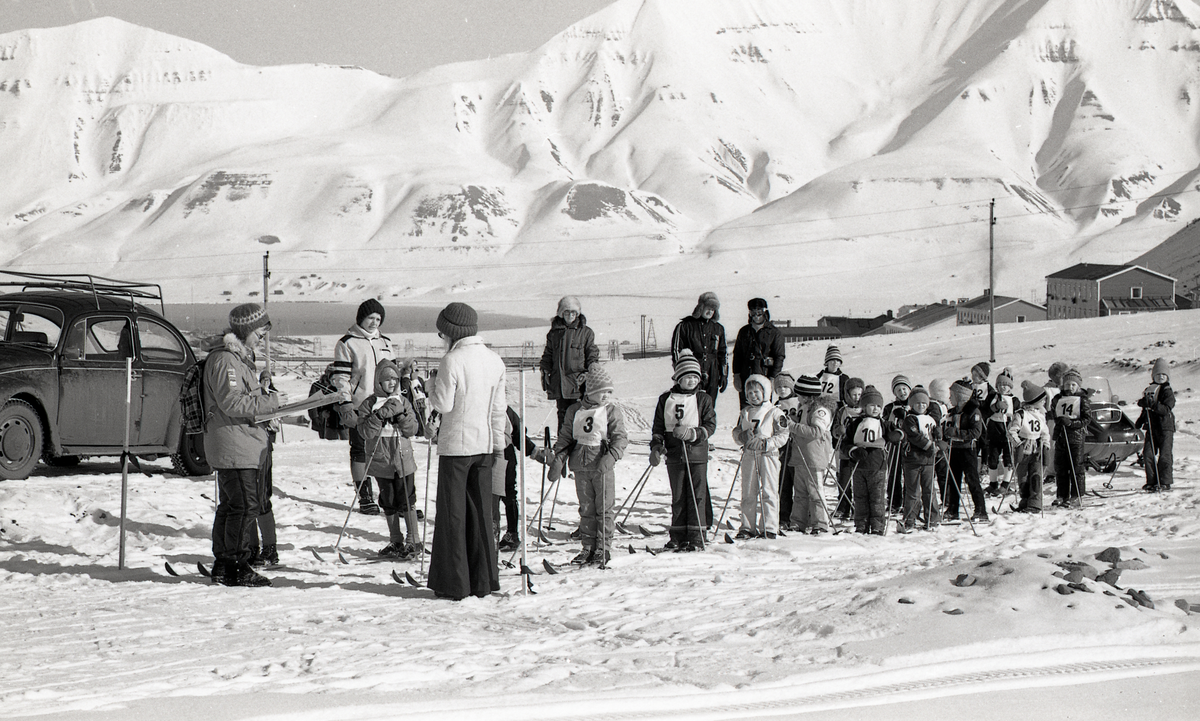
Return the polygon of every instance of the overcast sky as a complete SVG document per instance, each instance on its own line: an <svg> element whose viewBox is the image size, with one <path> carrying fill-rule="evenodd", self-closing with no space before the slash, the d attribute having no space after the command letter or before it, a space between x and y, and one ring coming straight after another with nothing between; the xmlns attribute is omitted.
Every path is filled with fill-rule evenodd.
<svg viewBox="0 0 1200 721"><path fill-rule="evenodd" d="M319 62L341 65L358 65L383 74L405 76L436 65L534 49L565 28L610 4L614 0L0 0L0 34L27 28L60 26L107 15L206 44L242 63L261 65Z"/></svg>

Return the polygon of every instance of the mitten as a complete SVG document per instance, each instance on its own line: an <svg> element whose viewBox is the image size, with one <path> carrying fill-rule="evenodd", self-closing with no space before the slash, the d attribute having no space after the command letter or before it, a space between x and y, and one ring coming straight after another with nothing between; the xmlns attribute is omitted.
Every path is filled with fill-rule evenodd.
<svg viewBox="0 0 1200 721"><path fill-rule="evenodd" d="M661 453L658 447L651 447L650 452L649 458L649 462L650 466L654 467L658 466L661 462Z"/></svg>
<svg viewBox="0 0 1200 721"><path fill-rule="evenodd" d="M548 479L552 482L558 481L562 476L562 462L556 454L551 460L547 472Z"/></svg>

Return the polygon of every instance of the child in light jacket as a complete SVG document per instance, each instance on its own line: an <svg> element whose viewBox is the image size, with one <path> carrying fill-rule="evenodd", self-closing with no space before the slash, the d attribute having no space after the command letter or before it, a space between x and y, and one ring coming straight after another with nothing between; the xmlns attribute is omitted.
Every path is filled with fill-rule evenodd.
<svg viewBox="0 0 1200 721"><path fill-rule="evenodd" d="M779 450L788 440L788 426L786 415L773 404L773 385L766 377L753 373L745 380L743 388L747 403L741 411L737 425L733 429L733 438L743 449L740 462L741 484L741 526L736 537L742 539L757 537L776 538L779 530L778 504Z"/></svg>
<svg viewBox="0 0 1200 721"><path fill-rule="evenodd" d="M1014 413L1009 425L1010 440L1014 450L1014 478L1019 494L1019 501L1015 511L1039 514L1042 510L1044 462L1049 455L1051 434L1046 414L1047 390L1033 382L1027 380L1022 383L1023 404Z"/></svg>
<svg viewBox="0 0 1200 721"><path fill-rule="evenodd" d="M823 478L830 472L834 453L830 435L838 400L832 396L822 395L820 382L816 377L803 375L795 382L796 397L802 400L796 420L790 425L789 458L788 462L794 474L794 494L790 521L795 530L816 535L829 531L829 518L822 496Z"/></svg>

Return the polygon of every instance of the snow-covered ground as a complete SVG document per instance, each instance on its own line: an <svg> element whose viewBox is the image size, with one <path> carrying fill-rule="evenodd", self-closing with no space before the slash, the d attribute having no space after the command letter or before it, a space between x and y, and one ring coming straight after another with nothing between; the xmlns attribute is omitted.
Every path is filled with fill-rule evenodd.
<svg viewBox="0 0 1200 721"><path fill-rule="evenodd" d="M350 499L345 445L318 440L308 429L288 425L276 450L276 509L283 567L269 571L273 589L211 587L195 568L208 557L214 481L171 476L160 461L150 476L130 475L126 570L116 568L121 474L110 459L70 469L41 468L32 479L0 483L0 717L51 716L56 719L429 718L849 718L1025 718L1200 718L1200 627L1178 600L1200 605L1200 406L1197 402L1200 312L1003 326L997 330L997 369L1008 364L1020 379L1043 380L1049 363L1064 359L1090 375L1106 375L1121 398L1136 399L1148 379L1148 363L1161 354L1172 360L1180 430L1176 436L1176 491L1163 495L1123 494L1143 485L1140 468L1121 468L1111 480L1092 474L1088 484L1112 497L1089 497L1082 511L1047 511L1044 517L997 513L976 535L965 525L905 536L865 537L849 534L712 544L704 554L650 553L666 536L620 535L611 568L544 573L541 559L565 566L576 547L564 540L577 510L572 487L561 487L549 547L528 549L536 595L522 595L516 571L502 569L500 595L451 603L392 579L392 570L421 577L420 563L375 563L372 552L386 543L383 518L352 514L342 545L347 565L332 551ZM885 389L898 371L918 382L959 377L988 354L987 328L961 328L842 342L847 371ZM669 361L654 358L610 364L635 442L618 469L618 500L625 498L646 465L648 426L656 396L669 386ZM1093 556L1112 545L1128 563L1115 587L1085 579L1089 591L1060 596L1059 561L1085 561L1101 571L1111 567ZM718 449L709 469L718 506L731 488L735 464L729 432L736 401L727 393L718 404ZM663 470L657 468L629 521L657 532L666 524L669 495ZM788 369L808 373L820 365L825 343L788 347ZM553 412L530 373L527 418L538 432ZM1153 610L1131 603L1125 589L1142 589L1154 602ZM527 466L530 507L538 494L540 466ZM420 496L424 497L426 446L418 443ZM978 579L971 587L953 585L960 573ZM303 394L307 382L293 377L288 389ZM166 561L186 575L168 576ZM729 514L736 521L737 487Z"/></svg>

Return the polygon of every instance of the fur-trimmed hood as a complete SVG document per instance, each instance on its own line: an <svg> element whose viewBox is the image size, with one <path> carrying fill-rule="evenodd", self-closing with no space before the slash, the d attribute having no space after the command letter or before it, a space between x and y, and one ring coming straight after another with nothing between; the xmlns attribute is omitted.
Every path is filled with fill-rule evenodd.
<svg viewBox="0 0 1200 721"><path fill-rule="evenodd" d="M758 383L763 389L765 402L775 403L776 399L776 395L773 383L765 376L758 374L751 374L746 379L743 385L743 390L752 383Z"/></svg>
<svg viewBox="0 0 1200 721"><path fill-rule="evenodd" d="M819 396L815 396L810 404L809 408L816 407L822 407L828 410L832 416L835 412L837 408L838 402L837 398L833 396L828 396L823 395Z"/></svg>
<svg viewBox="0 0 1200 721"><path fill-rule="evenodd" d="M551 329L576 329L581 328L587 325L587 321L586 316L580 312L576 319L573 323L568 325L560 316L553 317L551 321Z"/></svg>
<svg viewBox="0 0 1200 721"><path fill-rule="evenodd" d="M224 349L233 353L245 361L253 365L256 358L254 351L239 339L236 334L229 330L222 337L222 345Z"/></svg>

